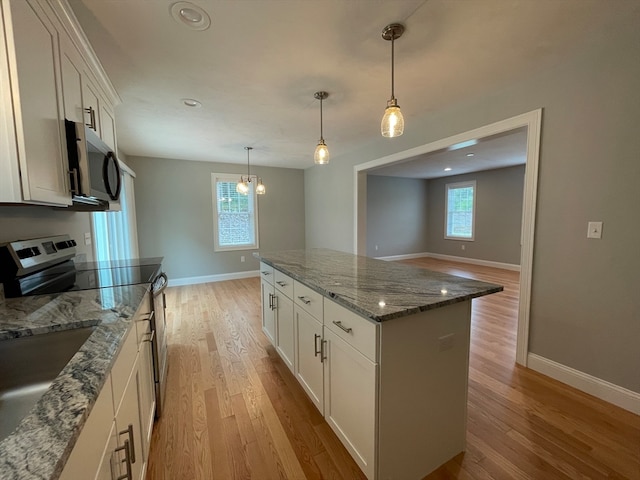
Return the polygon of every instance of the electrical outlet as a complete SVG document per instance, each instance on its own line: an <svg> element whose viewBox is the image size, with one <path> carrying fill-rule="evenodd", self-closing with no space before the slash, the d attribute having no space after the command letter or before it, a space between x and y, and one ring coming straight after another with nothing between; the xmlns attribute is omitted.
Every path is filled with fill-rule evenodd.
<svg viewBox="0 0 640 480"><path fill-rule="evenodd" d="M463 252L466 248L465 244L462 244L461 246L461 250L463 250Z"/></svg>
<svg viewBox="0 0 640 480"><path fill-rule="evenodd" d="M587 238L600 239L602 235L602 228L603 222L588 222L588 227Z"/></svg>
<svg viewBox="0 0 640 480"><path fill-rule="evenodd" d="M241 256L240 259L241 262L245 262L245 256Z"/></svg>
<svg viewBox="0 0 640 480"><path fill-rule="evenodd" d="M84 232L84 244L87 246L91 245L92 243L91 233L90 232L86 232L85 234Z"/></svg>
<svg viewBox="0 0 640 480"><path fill-rule="evenodd" d="M375 251L378 251L379 248L378 245L375 245L374 249L375 247Z"/></svg>

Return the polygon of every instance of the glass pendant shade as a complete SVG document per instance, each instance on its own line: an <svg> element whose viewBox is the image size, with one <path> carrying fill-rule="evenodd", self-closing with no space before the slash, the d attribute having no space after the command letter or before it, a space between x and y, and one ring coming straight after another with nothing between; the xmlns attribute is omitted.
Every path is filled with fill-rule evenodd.
<svg viewBox="0 0 640 480"><path fill-rule="evenodd" d="M389 101L390 105L385 110L381 123L381 136L390 138L399 136L403 134L404 126L404 120L400 108L395 101Z"/></svg>
<svg viewBox="0 0 640 480"><path fill-rule="evenodd" d="M262 182L261 178L259 178L258 181L256 188L256 193L259 195L264 195L266 192L266 188Z"/></svg>
<svg viewBox="0 0 640 480"><path fill-rule="evenodd" d="M241 194L243 195L247 195L249 191L249 183L243 179L241 177L241 181L237 183L236 188L236 192Z"/></svg>
<svg viewBox="0 0 640 480"><path fill-rule="evenodd" d="M314 155L314 160L315 164L325 164L329 163L330 156L328 148L322 139L321 139L318 144L315 150Z"/></svg>

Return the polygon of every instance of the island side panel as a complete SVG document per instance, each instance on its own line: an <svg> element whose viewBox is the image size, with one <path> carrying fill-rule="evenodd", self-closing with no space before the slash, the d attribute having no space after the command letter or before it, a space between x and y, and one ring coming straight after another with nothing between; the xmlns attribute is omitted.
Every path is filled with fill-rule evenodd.
<svg viewBox="0 0 640 480"><path fill-rule="evenodd" d="M465 449L470 334L471 300L381 323L380 346L380 357L378 453L377 471L379 480L403 480L420 479Z"/></svg>

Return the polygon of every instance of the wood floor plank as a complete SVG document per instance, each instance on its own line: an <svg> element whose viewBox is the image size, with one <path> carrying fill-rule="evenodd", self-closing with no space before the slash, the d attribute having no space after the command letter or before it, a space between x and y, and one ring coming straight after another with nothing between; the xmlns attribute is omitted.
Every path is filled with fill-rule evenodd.
<svg viewBox="0 0 640 480"><path fill-rule="evenodd" d="M272 480L340 479L355 480L366 478L261 331L260 279L248 279L168 288L166 292L169 368L165 409L153 432L147 476L148 480L239 479ZM504 292L473 300L472 313L466 450L424 478L483 480L613 479L640 480L640 417L609 404L538 373L515 364L519 272L424 258L402 261L420 267L505 285Z"/></svg>

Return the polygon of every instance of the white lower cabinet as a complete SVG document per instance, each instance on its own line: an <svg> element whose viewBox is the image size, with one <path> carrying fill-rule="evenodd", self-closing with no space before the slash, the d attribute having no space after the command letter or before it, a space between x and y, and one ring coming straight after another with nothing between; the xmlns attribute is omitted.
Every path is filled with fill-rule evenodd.
<svg viewBox="0 0 640 480"><path fill-rule="evenodd" d="M262 327L263 331L267 336L271 343L275 345L276 334L275 313L274 301L275 295L274 296L275 289L272 283L270 283L268 279L263 277L261 281L262 311Z"/></svg>
<svg viewBox="0 0 640 480"><path fill-rule="evenodd" d="M105 384L82 430L74 448L64 468L60 479L65 480L143 480L145 476L155 412L155 394L152 369L150 320L150 299L147 295L142 302L134 318L134 325L129 330Z"/></svg>
<svg viewBox="0 0 640 480"><path fill-rule="evenodd" d="M322 323L316 319L304 310L296 306L294 310L296 339L295 344L296 359L295 364L295 376L319 411L324 415L324 381L323 364L320 356L322 347L322 336L323 330Z"/></svg>
<svg viewBox="0 0 640 480"><path fill-rule="evenodd" d="M324 417L368 478L373 478L374 473L376 409L376 386L377 364L368 359L326 327L324 327Z"/></svg>

